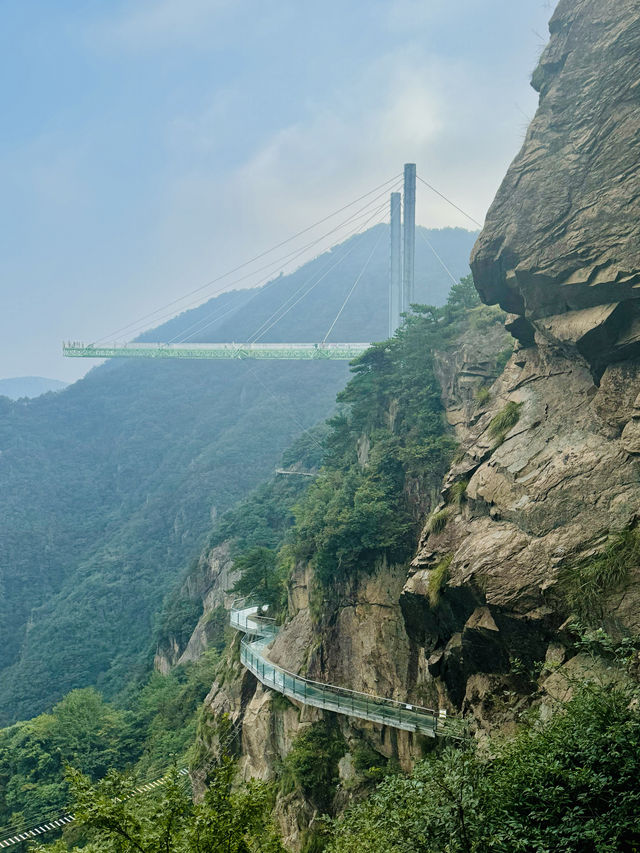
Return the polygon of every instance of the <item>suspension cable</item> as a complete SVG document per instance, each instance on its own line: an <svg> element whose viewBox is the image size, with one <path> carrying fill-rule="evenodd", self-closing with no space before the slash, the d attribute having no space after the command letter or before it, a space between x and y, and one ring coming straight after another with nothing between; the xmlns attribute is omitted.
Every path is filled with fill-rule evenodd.
<svg viewBox="0 0 640 853"><path fill-rule="evenodd" d="M193 295L202 291L221 280L244 268L320 225L372 194L398 180L398 174L373 189L312 224L286 239L222 274L206 282L183 296L178 298L109 334L93 342L95 344L108 339L147 320L170 307L174 306Z"/></svg>
<svg viewBox="0 0 640 853"><path fill-rule="evenodd" d="M257 341L272 328L278 323L303 299L336 267L344 261L355 249L355 245L352 241L352 244L342 255L338 260L334 263L297 299L272 322L257 335L252 336L253 340ZM386 203L382 206L364 223L356 234L360 234L368 227L370 222L379 216L382 208L386 208ZM295 292L298 293L304 285Z"/></svg>
<svg viewBox="0 0 640 853"><path fill-rule="evenodd" d="M314 272L291 294L272 313L258 328L250 337L250 341L256 339L262 335L263 331L269 331L264 327L269 325L272 320L286 307L288 303L292 302L305 287L316 278L319 273ZM354 230L344 238L341 248L351 239L363 230L369 223L373 217L378 216L385 205L379 205L364 225ZM336 263L332 264L333 258L329 255L328 259L329 267L325 267L319 280L315 282L314 286L330 271L342 261L351 252L351 248L347 247L346 254L342 255ZM293 305L288 306L293 308Z"/></svg>
<svg viewBox="0 0 640 853"><path fill-rule="evenodd" d="M480 228L483 228L482 224L470 215L430 184L417 174L417 178L426 186L449 204Z"/></svg>
<svg viewBox="0 0 640 853"><path fill-rule="evenodd" d="M269 274L258 282L251 286L252 294L239 308L243 308L259 295L264 292L266 288L276 284L278 280L273 278L275 271L280 268L281 262L286 259L288 263L292 263L312 248L336 232L371 213L371 207L382 195L386 195L389 190L387 190L371 200L362 208L345 220L318 238L312 241L280 258L275 262L275 266L271 263L224 286L225 289L246 279L265 269L270 269ZM196 321L185 330L176 335L169 343L173 343L177 340L185 341L194 335L203 331L222 317L215 317L216 309L212 313ZM344 241L357 232L357 228L341 238ZM223 316L235 309L230 308ZM194 328L206 324L201 328ZM376 207L377 212L381 207ZM207 323L210 318L211 322Z"/></svg>
<svg viewBox="0 0 640 853"><path fill-rule="evenodd" d="M458 284L458 282L435 249L426 236L423 230L419 228L419 233L442 267L445 271L453 283L454 284Z"/></svg>
<svg viewBox="0 0 640 853"><path fill-rule="evenodd" d="M348 293L340 308L323 339L324 344L342 313L363 275L377 248L383 235L383 232L381 232L355 281Z"/></svg>

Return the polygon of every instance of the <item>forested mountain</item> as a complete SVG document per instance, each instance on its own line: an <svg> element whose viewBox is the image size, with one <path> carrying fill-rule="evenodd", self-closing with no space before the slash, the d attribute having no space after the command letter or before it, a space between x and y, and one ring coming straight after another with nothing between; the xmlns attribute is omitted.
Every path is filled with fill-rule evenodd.
<svg viewBox="0 0 640 853"><path fill-rule="evenodd" d="M343 363L285 363L113 362L98 368L61 393L13 403L0 398L0 568L0 720L32 717L74 687L97 684L108 696L118 690L143 662L149 647L154 618L168 589L201 547L214 515L230 507L270 472L282 451L300 431L328 414L336 392L348 375ZM195 329L191 340L243 340L270 318L278 306L290 299L291 310L265 334L264 340L322 340L339 307L372 250L371 263L329 339L374 340L387 337L388 226L377 226L259 291L224 294L141 338L165 341ZM419 238L416 255L418 299L441 305L448 289L448 278L426 244ZM464 275L474 234L452 229L428 232L428 238L454 276ZM328 274L303 300L296 300L324 271Z"/></svg>

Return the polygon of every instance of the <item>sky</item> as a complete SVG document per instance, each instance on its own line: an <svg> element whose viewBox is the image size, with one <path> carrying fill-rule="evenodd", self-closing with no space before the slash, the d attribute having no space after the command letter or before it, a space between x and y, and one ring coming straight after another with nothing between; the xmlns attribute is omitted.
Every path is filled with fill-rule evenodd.
<svg viewBox="0 0 640 853"><path fill-rule="evenodd" d="M90 361L62 359L61 340L111 339L113 331L200 286L400 173L404 162L416 162L419 174L481 223L538 103L528 80L546 41L555 0L305 0L172 0L3 0L0 34L0 296L0 378L37 374L73 382L92 366ZM419 183L416 221L426 227L475 226Z"/></svg>

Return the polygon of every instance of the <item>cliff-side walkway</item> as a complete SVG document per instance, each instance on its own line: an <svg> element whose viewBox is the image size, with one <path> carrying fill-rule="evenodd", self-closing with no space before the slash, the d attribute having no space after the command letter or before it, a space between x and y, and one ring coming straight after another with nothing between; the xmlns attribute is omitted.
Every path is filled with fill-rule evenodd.
<svg viewBox="0 0 640 853"><path fill-rule="evenodd" d="M408 731L417 732L430 737L443 734L457 736L444 710L438 711L388 698L379 697L308 679L287 671L273 663L267 657L266 648L279 632L274 620L261 616L265 608L241 598L233 603L230 614L230 626L245 634L241 644L241 662L264 685L300 703Z"/></svg>

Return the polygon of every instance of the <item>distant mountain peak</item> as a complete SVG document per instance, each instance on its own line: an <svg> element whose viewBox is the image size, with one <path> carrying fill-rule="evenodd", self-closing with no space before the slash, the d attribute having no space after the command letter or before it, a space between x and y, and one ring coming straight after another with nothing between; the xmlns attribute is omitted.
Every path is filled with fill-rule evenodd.
<svg viewBox="0 0 640 853"><path fill-rule="evenodd" d="M68 383L60 380L50 378L35 376L25 376L21 377L16 377L0 379L0 396L6 396L13 400L25 397L32 398L39 396L50 391L59 391L64 389Z"/></svg>

